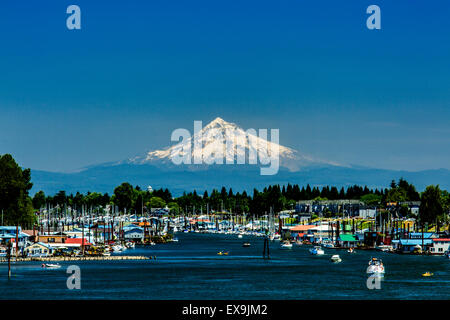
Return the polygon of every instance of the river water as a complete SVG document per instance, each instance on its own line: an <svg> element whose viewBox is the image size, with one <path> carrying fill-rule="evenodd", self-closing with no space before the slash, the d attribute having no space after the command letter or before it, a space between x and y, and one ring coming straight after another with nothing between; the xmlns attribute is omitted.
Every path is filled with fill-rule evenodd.
<svg viewBox="0 0 450 320"><path fill-rule="evenodd" d="M40 262L16 263L12 265L12 278L7 280L7 265L0 264L0 299L202 299L364 299L450 299L450 260L440 257L399 255L370 251L359 251L352 255L343 250L325 249L325 256L311 256L308 250L310 246L293 246L292 250L281 250L279 242L270 242L270 260L262 259L263 239L249 236L239 240L236 235L177 233L178 242L126 250L123 255L147 255L156 256L157 260L129 261L112 261L62 262L60 269L43 269ZM365 272L370 257L382 258L386 268L386 274L380 284L381 289L367 289L367 276ZM66 267L76 264L81 269L81 290L68 290ZM342 259L341 263L330 263L330 256L338 253ZM434 273L433 277L421 277L427 271ZM243 242L250 242L252 247L242 248ZM228 256L216 254L220 251L230 251Z"/></svg>

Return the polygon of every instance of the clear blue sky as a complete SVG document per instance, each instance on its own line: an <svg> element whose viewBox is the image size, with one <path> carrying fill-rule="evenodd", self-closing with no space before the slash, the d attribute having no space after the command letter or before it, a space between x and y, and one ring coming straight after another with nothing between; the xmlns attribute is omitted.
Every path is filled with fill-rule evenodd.
<svg viewBox="0 0 450 320"><path fill-rule="evenodd" d="M262 0L206 0L98 1L94 0L22 1L3 0L0 4L0 153L10 153L25 167L56 171L68 171L93 164L124 159L146 151L170 145L171 130L181 127L192 130L193 120L209 121L218 116L247 128L280 128L280 144L326 159L380 168L419 170L431 168L450 168L450 3L446 1L386 1L344 0L340 1ZM82 31L69 31L66 27L66 7L71 4L80 5L82 12ZM366 28L366 9L371 3L381 6L382 30L372 32Z"/></svg>

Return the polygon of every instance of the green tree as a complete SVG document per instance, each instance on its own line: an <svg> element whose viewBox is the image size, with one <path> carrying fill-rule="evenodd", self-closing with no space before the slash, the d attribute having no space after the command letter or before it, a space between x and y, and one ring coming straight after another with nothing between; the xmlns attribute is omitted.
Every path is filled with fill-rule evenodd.
<svg viewBox="0 0 450 320"><path fill-rule="evenodd" d="M32 201L28 194L32 186L30 169L22 169L16 162L10 154L6 154L0 157L0 210L3 210L4 214L4 223L11 225L27 225L32 223L35 221L35 217L33 213Z"/></svg>
<svg viewBox="0 0 450 320"><path fill-rule="evenodd" d="M378 205L381 201L382 200L382 196L381 195L371 194L367 194L363 196L359 199L367 205L370 206L374 206Z"/></svg>
<svg viewBox="0 0 450 320"><path fill-rule="evenodd" d="M421 199L421 204L419 209L419 213L420 219L422 223L427 223L425 222L431 223L435 222L437 218L442 218L444 211L441 195L441 190L438 186L429 185L426 189L422 194Z"/></svg>
<svg viewBox="0 0 450 320"><path fill-rule="evenodd" d="M166 205L165 201L161 198L155 196L150 199L148 206L152 208L164 208Z"/></svg>
<svg viewBox="0 0 450 320"><path fill-rule="evenodd" d="M133 207L133 202L134 190L131 184L130 184L126 182L124 183L114 189L114 204L118 206L120 211L128 210Z"/></svg>
<svg viewBox="0 0 450 320"><path fill-rule="evenodd" d="M46 205L46 198L45 193L41 190L34 195L32 202L34 209L38 210Z"/></svg>
<svg viewBox="0 0 450 320"><path fill-rule="evenodd" d="M178 202L169 202L167 205L169 209L171 214L175 214L175 215L180 213L180 208L178 204L176 203Z"/></svg>

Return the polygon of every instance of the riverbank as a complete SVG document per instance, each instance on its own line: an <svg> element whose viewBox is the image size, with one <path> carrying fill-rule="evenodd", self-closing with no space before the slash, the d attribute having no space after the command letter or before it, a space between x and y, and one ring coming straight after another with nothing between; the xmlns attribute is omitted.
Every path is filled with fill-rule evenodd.
<svg viewBox="0 0 450 320"><path fill-rule="evenodd" d="M83 256L85 257L79 256L81 257L34 257L18 258L12 257L10 262L21 262L40 261L44 262L45 261L54 261L52 262L61 261L111 261L134 260L146 260L157 259L153 256ZM0 262L9 262L5 257L0 258Z"/></svg>

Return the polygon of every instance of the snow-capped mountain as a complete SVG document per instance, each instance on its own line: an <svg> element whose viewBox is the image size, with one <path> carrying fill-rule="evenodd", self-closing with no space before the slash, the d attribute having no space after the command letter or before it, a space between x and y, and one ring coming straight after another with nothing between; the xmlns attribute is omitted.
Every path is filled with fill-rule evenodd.
<svg viewBox="0 0 450 320"><path fill-rule="evenodd" d="M191 136L162 150L151 151L138 157L119 162L105 163L88 167L73 173L58 173L32 170L33 189L32 193L42 190L47 194L53 194L61 190L72 193L94 191L112 193L115 187L124 181L144 188L150 185L154 188L168 188L176 195L180 195L185 191L219 189L223 186L237 190L244 190L251 192L254 188L261 189L271 184L281 184L294 183L315 186L333 185L339 187L357 184L366 185L371 188L386 188L392 179L397 180L402 177L414 184L422 191L428 184L439 184L445 189L449 189L450 171L445 169L414 172L388 170L340 165L333 162L317 159L271 141L259 134L249 135L234 123L227 122L220 118L216 119ZM174 165L171 156L175 151L188 150L191 158L208 155L220 150L224 151L225 157L242 156L243 151L247 155L254 151L259 156L267 150L279 150L279 171L274 175L261 175L260 170L264 165L231 165ZM229 152L224 141L233 141L236 146L236 154Z"/></svg>
<svg viewBox="0 0 450 320"><path fill-rule="evenodd" d="M337 163L314 158L310 155L302 154L295 150L278 144L277 141L271 142L268 138L271 130L267 130L264 137L264 132L251 129L245 130L234 123L228 122L218 117L188 138L174 145L161 150L150 151L144 155L129 159L126 163L131 164L158 164L169 165L173 164L172 159L173 155L183 155L186 149L190 154L191 163L195 163L193 159L203 159L219 155L223 163L232 163L237 164L239 159L245 159L246 164L252 163L250 159L253 154L253 161L260 159L264 159L279 154L280 167L284 167L290 171L297 171L304 167L321 165L332 166L341 166ZM188 168L193 169L200 167L191 165ZM274 137L269 137L272 141Z"/></svg>

